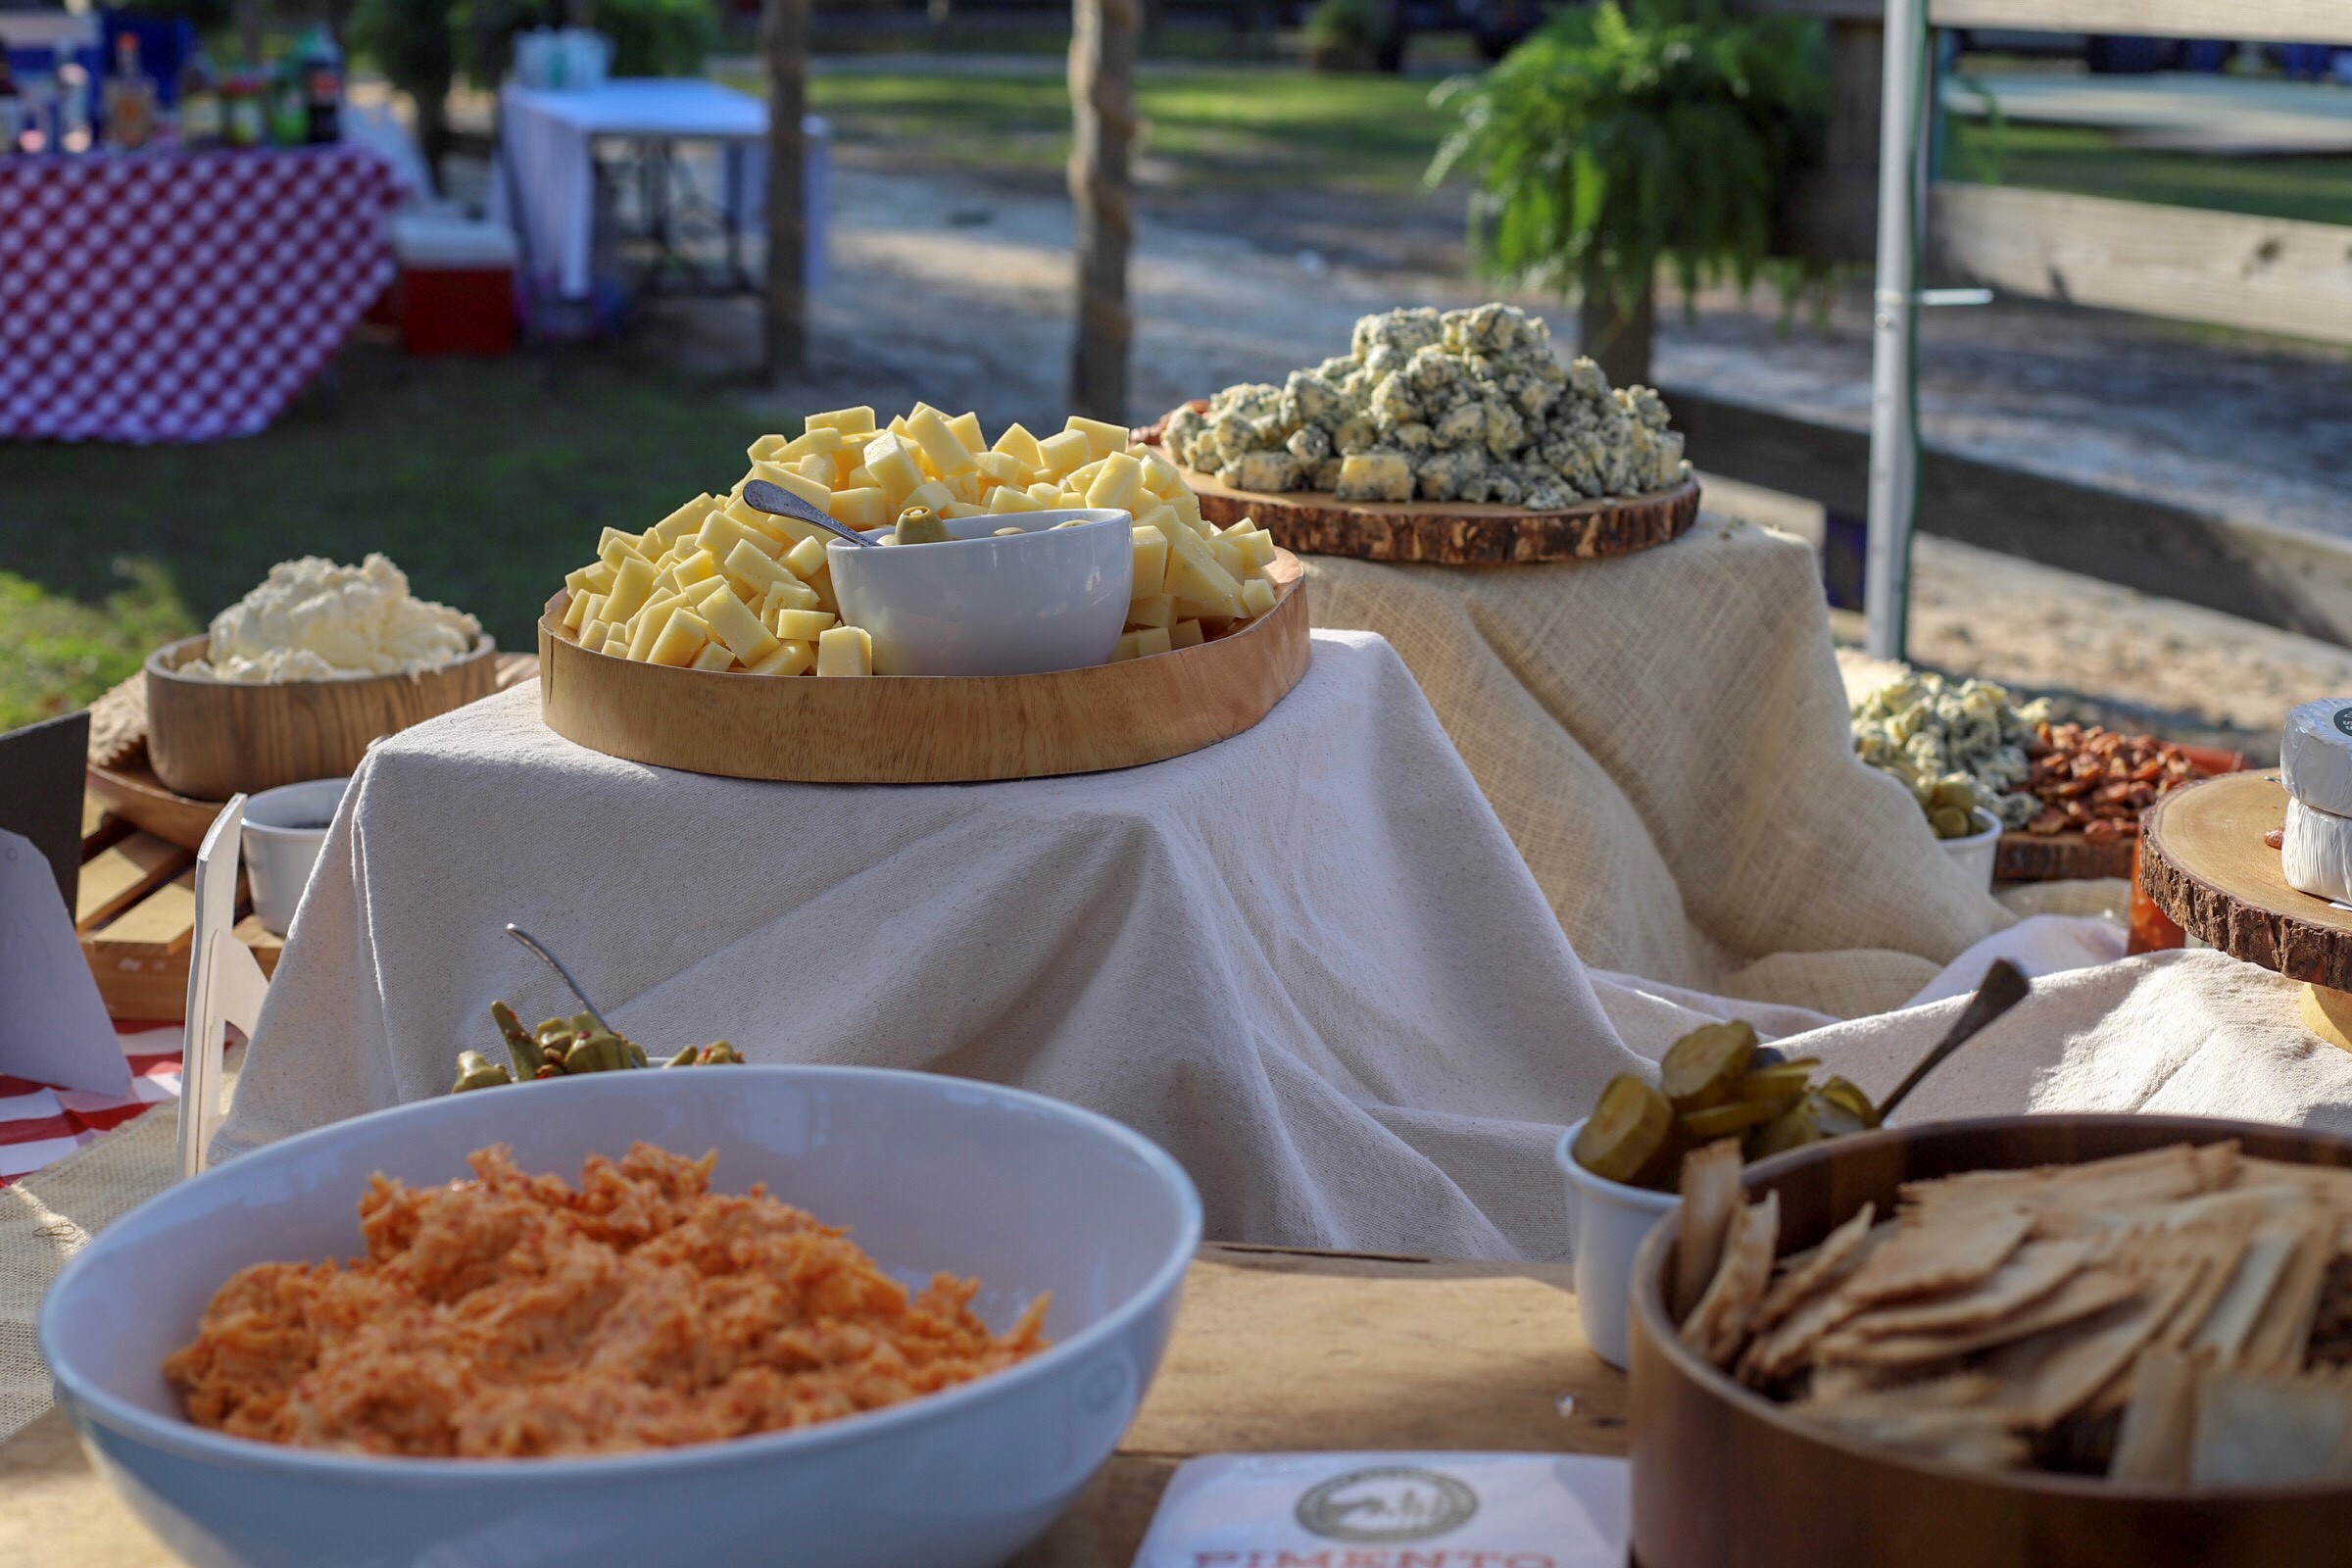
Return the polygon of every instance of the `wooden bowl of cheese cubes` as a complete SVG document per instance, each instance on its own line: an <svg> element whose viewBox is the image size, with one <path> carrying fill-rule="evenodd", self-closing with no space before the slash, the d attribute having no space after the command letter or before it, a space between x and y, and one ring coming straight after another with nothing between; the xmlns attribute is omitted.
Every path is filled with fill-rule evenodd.
<svg viewBox="0 0 2352 1568"><path fill-rule="evenodd" d="M725 499L702 495L638 535L607 528L594 562L569 574L540 624L542 713L551 728L587 747L633 760L729 776L818 782L949 782L1043 776L1139 765L1191 752L1252 726L1302 677L1310 652L1298 564L1250 521L1213 528L1175 469L1117 426L1082 419L1042 441L1015 424L986 446L977 419L921 406L881 429L869 408L810 416L800 437L766 436L750 448L751 470ZM902 513L931 508L950 537L875 551L834 540L810 523L748 507L741 491L754 478L780 485L859 531L893 531Z"/></svg>

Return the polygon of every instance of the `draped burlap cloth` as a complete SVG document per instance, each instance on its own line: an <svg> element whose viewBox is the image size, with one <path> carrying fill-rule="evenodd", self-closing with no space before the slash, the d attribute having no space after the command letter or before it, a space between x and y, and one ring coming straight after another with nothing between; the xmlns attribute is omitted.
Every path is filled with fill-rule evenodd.
<svg viewBox="0 0 2352 1568"><path fill-rule="evenodd" d="M1843 1017L1893 1008L1930 981L1940 964L2004 921L1998 906L1944 858L1905 790L1855 761L1815 558L1800 541L1708 514L1682 540L1613 561L1488 567L1405 566L1308 557L1310 612L1316 625L1378 631L1405 661L1584 962L1728 996L1795 1004Z"/></svg>

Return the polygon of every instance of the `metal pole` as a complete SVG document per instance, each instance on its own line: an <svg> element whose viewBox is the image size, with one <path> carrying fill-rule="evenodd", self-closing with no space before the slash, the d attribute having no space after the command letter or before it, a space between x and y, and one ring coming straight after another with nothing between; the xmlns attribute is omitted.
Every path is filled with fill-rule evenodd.
<svg viewBox="0 0 2352 1568"><path fill-rule="evenodd" d="M1874 325L1873 382L1865 594L1868 652L1877 659L1901 660L1905 656L1911 543L1917 495L1916 366L1916 255L1919 238L1925 35L1924 0L1886 0L1882 127Z"/></svg>

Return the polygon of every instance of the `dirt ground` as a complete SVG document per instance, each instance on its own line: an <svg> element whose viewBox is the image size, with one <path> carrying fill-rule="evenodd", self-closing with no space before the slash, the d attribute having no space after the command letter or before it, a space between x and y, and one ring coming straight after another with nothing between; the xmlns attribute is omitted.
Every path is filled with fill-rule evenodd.
<svg viewBox="0 0 2352 1568"><path fill-rule="evenodd" d="M2004 304L1927 313L1922 328L1923 418L1930 438L1952 449L2229 515L2352 536L2352 357L2073 310ZM958 402L997 421L1059 422L1071 333L1071 210L1058 190L877 168L852 148L835 173L828 285L814 305L812 365L801 382L756 396L781 414L840 403ZM1270 379L1344 348L1357 315L1406 304L1473 304L1495 291L1464 279L1456 219L1435 198L1416 203L1152 201L1143 210L1130 281L1136 321L1130 410L1142 418L1239 379ZM1915 567L1914 657L1926 663L2074 698L2083 710L2269 754L2286 706L2352 688L2352 651L1937 539L1922 538ZM1661 328L1660 379L1857 427L1867 421L1869 338L1858 309L1838 308L1826 328L1783 322L1773 302L1709 301L1693 319L1672 313ZM758 335L750 303L659 306L645 325L703 366L751 361ZM1528 299L1564 328L1572 312Z"/></svg>

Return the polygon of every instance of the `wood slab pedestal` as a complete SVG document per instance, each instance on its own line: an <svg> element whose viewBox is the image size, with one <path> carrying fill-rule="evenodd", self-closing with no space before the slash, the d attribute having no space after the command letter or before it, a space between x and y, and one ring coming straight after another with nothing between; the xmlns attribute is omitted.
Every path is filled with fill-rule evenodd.
<svg viewBox="0 0 2352 1568"><path fill-rule="evenodd" d="M2280 854L2264 842L2264 834L2283 827L2287 798L2276 771L2229 773L2163 796L2143 820L2141 885L2162 910L2183 930L2230 956L2305 983L2302 1013L2312 1032L2341 1048L2352 1051L2352 910L2290 887L2283 878Z"/></svg>
<svg viewBox="0 0 2352 1568"><path fill-rule="evenodd" d="M1250 515L1287 551L1386 562L1450 564L1516 564L1587 560L1629 554L1667 543L1690 528L1699 512L1700 488L1695 477L1645 496L1593 500L1558 512L1464 502L1344 502L1327 492L1262 493L1228 488L1206 474L1186 472L1186 482L1197 494L1203 517L1223 527Z"/></svg>

